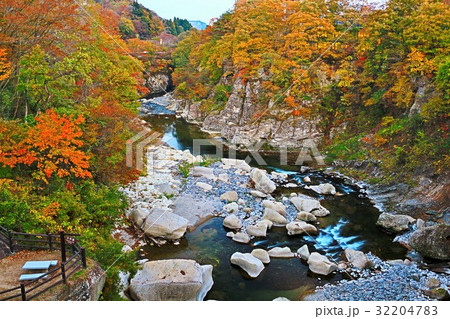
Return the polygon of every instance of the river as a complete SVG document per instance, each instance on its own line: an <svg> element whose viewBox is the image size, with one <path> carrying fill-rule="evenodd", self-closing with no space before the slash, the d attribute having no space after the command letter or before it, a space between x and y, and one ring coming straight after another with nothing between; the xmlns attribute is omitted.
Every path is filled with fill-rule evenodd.
<svg viewBox="0 0 450 319"><path fill-rule="evenodd" d="M295 192L322 199L321 204L331 211L331 215L320 219L320 234L314 238L307 237L287 236L286 229L274 227L265 239L253 239L250 246L239 244L226 237L227 230L222 227L222 218L213 218L185 236L177 246L145 246L146 258L151 260L184 258L193 259L202 264L210 264L214 266L213 276L214 284L205 300L272 300L278 297L285 297L291 300L297 300L318 286L346 278L341 274L332 275L325 277L309 272L307 264L295 258L287 259L272 259L266 270L256 279L247 278L244 272L230 263L229 258L235 251L250 252L255 248L269 249L276 246L289 246L293 252L306 243L312 249L338 259L345 248L352 248L371 253L383 259L404 259L407 252L406 248L393 241L393 237L377 228L375 224L380 212L357 186L346 184L342 178L327 175L319 171L300 173L298 167L287 167L277 164L277 158L264 157L268 164L264 169L288 173L289 179L301 187L278 190L274 196L279 197ZM170 112L165 112L163 106L153 104L150 107L166 115L148 115L143 118L157 131L163 133L163 140L172 147L181 150L192 149L193 140L211 138L208 134L203 132L196 126L176 117ZM314 185L326 182L332 183L343 196L330 196L324 197L304 188L303 177L310 176ZM205 155L213 152L213 147L202 150ZM239 154L244 157L248 154Z"/></svg>

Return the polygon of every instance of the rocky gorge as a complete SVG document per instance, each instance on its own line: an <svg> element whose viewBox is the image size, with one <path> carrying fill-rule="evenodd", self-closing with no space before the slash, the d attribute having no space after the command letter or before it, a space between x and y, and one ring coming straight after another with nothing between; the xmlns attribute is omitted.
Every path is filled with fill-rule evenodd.
<svg viewBox="0 0 450 319"><path fill-rule="evenodd" d="M327 218L335 218L335 208L330 205L330 201L342 201L350 193L356 193L364 197L364 191L357 187L334 182L336 177L305 168L301 179L293 179L293 172L278 170L268 171L248 165L245 161L224 158L211 163L201 156L194 156L187 150L176 150L166 145L148 149L153 167L136 182L123 189L131 204L129 215L141 234L140 240L150 238L150 249L144 249L143 269L137 276L136 282L146 281L144 297L131 293L134 299L162 300L161 294L171 286L161 284L161 278L173 278L174 282L183 282L194 288L179 299L201 300L208 295L205 290L214 289L209 298L221 300L221 295L214 291L215 285L221 284L220 280L212 285L217 263L212 260L212 266L199 261L211 258L200 258L187 262L213 270L202 274L178 277L164 272L164 267L154 263L161 257L169 263L191 254L182 252L182 248L199 232L203 233L208 225L222 225L225 239L233 242L234 252L221 257L221 264L226 263L238 270L245 284L252 278L257 281L260 277L270 276L273 261L296 260L297 267L308 270L308 277L312 276L321 293L342 286L331 284L323 286L327 282L333 282L339 277L342 283L351 278L347 285L352 285L354 291L362 279L370 281L378 276L388 276L384 280L392 280L390 272L395 268L413 264L420 276L423 271L409 258L398 262L394 260L383 261L372 255L358 250L365 246L353 236L339 238L340 227L344 227L348 221L339 220L337 224L328 226ZM378 236L382 234L381 227L387 231L410 233L416 229L416 234L424 228L436 227L433 222L424 223L407 216L403 217L384 213L379 218ZM411 295L420 300L430 298L431 291L419 283L415 291L405 295L406 301ZM448 289L448 275L427 272L426 276L435 278L441 284L436 288ZM370 291L379 299L390 298L388 293ZM289 240L273 243L272 234ZM188 266L183 266L176 273L187 273ZM380 251L381 255L405 255ZM339 247L330 250L326 245ZM161 273L158 278L149 274ZM319 276L328 278L324 283ZM162 103L167 96L156 101ZM291 240L297 241L302 240L292 245ZM420 251L426 256L421 245ZM448 252L448 244L443 249ZM351 294L342 299L351 298ZM331 242L327 240L331 236Z"/></svg>

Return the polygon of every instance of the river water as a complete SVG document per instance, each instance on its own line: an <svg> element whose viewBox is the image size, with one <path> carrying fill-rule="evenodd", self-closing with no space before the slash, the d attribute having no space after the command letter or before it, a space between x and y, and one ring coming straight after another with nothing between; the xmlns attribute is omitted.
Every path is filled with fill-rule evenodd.
<svg viewBox="0 0 450 319"><path fill-rule="evenodd" d="M282 167L274 157L265 157L268 164L264 169L288 173L290 180L298 184L299 188L276 190L275 198L293 192L305 194L320 199L323 206L330 210L331 214L324 218L320 218L319 235L312 238L306 237L288 236L285 228L272 228L266 239L253 239L250 245L239 244L226 237L227 230L222 227L222 218L213 218L185 236L177 246L166 245L162 247L150 246L144 247L149 260L186 258L195 260L201 264L210 264L214 266L213 274L214 284L205 299L220 300L272 300L278 297L284 297L294 300L298 300L317 286L343 279L348 279L341 274L331 275L327 277L317 275L310 272L306 263L295 258L287 259L273 259L263 272L255 279L248 278L244 272L230 263L230 256L235 252L250 252L255 248L269 249L276 246L288 246L294 252L306 243L311 251L317 251L339 260L345 248L352 248L371 253L383 259L404 259L407 251L403 246L392 242L393 237L381 231L375 225L380 212L358 187L346 184L343 180L337 177L331 177L320 172L310 172L300 173L298 167ZM206 139L210 137L196 126L176 117L161 106L153 105L160 113L165 111L166 115L152 115L143 117L155 130L164 134L163 139L169 145L180 150L192 149L193 139ZM302 187L303 179L308 175L314 184L326 182L332 183L343 196L330 196L324 197ZM206 148L203 153L210 154L213 148Z"/></svg>

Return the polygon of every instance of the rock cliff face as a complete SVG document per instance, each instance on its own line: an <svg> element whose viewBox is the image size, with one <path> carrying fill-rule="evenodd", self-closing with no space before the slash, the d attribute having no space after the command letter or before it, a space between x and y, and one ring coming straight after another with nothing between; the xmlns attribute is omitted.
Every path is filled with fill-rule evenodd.
<svg viewBox="0 0 450 319"><path fill-rule="evenodd" d="M259 101L262 91L261 81L256 81L244 83L238 76L232 84L232 91L225 106L222 111L208 112L203 111L200 102L178 101L175 108L178 113L189 122L200 124L204 130L219 134L229 144L240 146L251 145L262 142L266 145L276 149L281 147L294 148L301 148L305 140L312 140L316 142L323 136L318 127L319 118L307 119L299 117L294 117L273 108L274 101L270 101L267 110L267 105L262 105ZM260 112L265 112L263 116L259 116Z"/></svg>
<svg viewBox="0 0 450 319"><path fill-rule="evenodd" d="M146 82L146 86L149 90L149 94L147 96L150 98L160 96L165 94L168 92L173 90L173 84L171 75L169 71L162 73L157 73L153 74L147 78Z"/></svg>

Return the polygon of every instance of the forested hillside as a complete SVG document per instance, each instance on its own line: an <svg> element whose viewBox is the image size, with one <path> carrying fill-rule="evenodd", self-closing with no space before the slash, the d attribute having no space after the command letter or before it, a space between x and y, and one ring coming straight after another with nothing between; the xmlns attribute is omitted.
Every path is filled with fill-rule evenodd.
<svg viewBox="0 0 450 319"><path fill-rule="evenodd" d="M121 39L120 22L112 11L92 1L80 7L71 0L26 1L14 0L0 3L0 181L0 224L6 228L28 232L55 232L62 230L83 234L82 241L89 250L89 255L105 265L109 265L120 253L121 246L113 240L110 234L113 227L127 206L122 194L117 190L116 183L129 181L139 174L125 166L125 141L140 129L133 121L138 105L137 100L148 91L143 85L142 63L128 54L135 42L129 44Z"/></svg>
<svg viewBox="0 0 450 319"><path fill-rule="evenodd" d="M449 75L450 12L447 2L436 0L390 0L383 9L351 5L350 1L330 1L242 0L237 2L235 10L225 14L212 26L203 31L193 30L190 36L182 41L173 55L176 70L174 76L179 97L199 102L204 113L219 112L224 108L233 92L233 79L240 79L244 85L248 82L257 82L263 89L253 99L256 108L249 123L254 123L271 117L277 120L319 118L319 126L324 134L323 145L328 151L328 159L383 159L385 168L394 171L411 172L420 167L426 167L442 173L448 170L450 162L448 154Z"/></svg>

